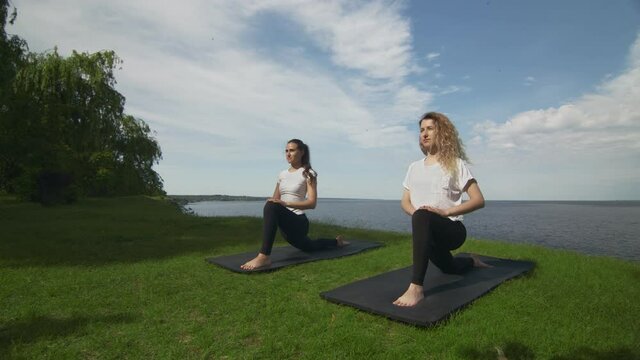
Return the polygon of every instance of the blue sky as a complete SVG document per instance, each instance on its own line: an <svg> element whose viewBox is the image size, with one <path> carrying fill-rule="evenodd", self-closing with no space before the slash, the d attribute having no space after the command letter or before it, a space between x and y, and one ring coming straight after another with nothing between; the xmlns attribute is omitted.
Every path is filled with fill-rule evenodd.
<svg viewBox="0 0 640 360"><path fill-rule="evenodd" d="M24 37L33 52L57 48L59 52L113 50L125 61L117 74L117 88L127 99L126 112L143 119L154 129L165 156L157 167L169 194L221 194L267 196L272 193L278 172L287 166L282 153L287 139L300 138L310 145L313 165L319 174L319 197L399 199L402 191L401 183L409 163L422 157L417 144L417 119L426 111L436 110L448 114L458 128L472 162L472 170L488 200L640 200L640 1L307 1L299 0L229 1L191 0L182 2L129 0L97 1L63 0L13 0L19 18L7 31Z"/></svg>

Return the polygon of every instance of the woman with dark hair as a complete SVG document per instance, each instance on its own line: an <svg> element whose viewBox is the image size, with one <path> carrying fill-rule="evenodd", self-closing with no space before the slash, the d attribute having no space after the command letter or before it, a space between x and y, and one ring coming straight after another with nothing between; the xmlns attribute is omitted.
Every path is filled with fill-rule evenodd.
<svg viewBox="0 0 640 360"><path fill-rule="evenodd" d="M309 222L303 210L316 208L317 201L317 173L311 168L309 146L297 139L292 139L287 144L285 150L285 156L290 167L279 174L277 183L272 197L268 199L264 207L262 248L256 257L240 267L245 270L251 270L271 265L270 256L277 229L279 228L284 239L293 246L303 251L308 252L329 248L341 247L350 244L339 235L334 239L323 239L311 240L308 236Z"/></svg>
<svg viewBox="0 0 640 360"><path fill-rule="evenodd" d="M411 283L405 293L394 301L395 305L407 307L417 305L423 298L423 284L429 260L444 273L462 274L476 267L490 267L473 254L470 258L454 258L450 251L459 248L466 239L466 229L462 223L462 215L484 207L484 199L477 182L466 165L467 158L462 143L454 126L444 114L429 111L419 121L420 132L419 145L426 158L415 161L410 165L403 184L404 190L401 202L402 209L412 218L413 266ZM463 203L461 195L466 192L470 199Z"/></svg>

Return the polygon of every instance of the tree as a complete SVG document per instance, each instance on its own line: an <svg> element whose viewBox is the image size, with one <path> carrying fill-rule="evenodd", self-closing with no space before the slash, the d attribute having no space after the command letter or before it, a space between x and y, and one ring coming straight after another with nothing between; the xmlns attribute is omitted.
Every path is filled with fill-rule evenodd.
<svg viewBox="0 0 640 360"><path fill-rule="evenodd" d="M116 140L116 150L118 166L117 179L123 182L116 187L129 194L142 193L158 193L162 188L162 180L158 174L152 169L153 164L161 157L161 150L158 144L154 139L150 137L151 129L143 120L135 118L131 116L123 116L121 123L121 130Z"/></svg>
<svg viewBox="0 0 640 360"><path fill-rule="evenodd" d="M0 91L5 94L6 86L13 78L22 61L27 50L27 45L24 40L15 35L8 36L5 29L7 23L13 24L17 16L17 10L14 8L11 14L9 14L9 5L8 0L0 0L0 59L3 59L0 62Z"/></svg>
<svg viewBox="0 0 640 360"><path fill-rule="evenodd" d="M8 0L0 0L0 60L0 99L0 192L10 190L9 186L8 179L16 176L19 170L17 165L8 154L12 151L9 147L9 135L7 131L9 106L12 101L12 83L18 70L24 62L27 51L27 43L16 35L9 36L5 30L7 23L12 25L18 13L14 7L11 14Z"/></svg>
<svg viewBox="0 0 640 360"><path fill-rule="evenodd" d="M125 98L114 87L116 83L114 71L122 62L113 51L104 51L91 54L74 52L68 57L60 56L56 50L40 54L26 53L26 43L16 38L8 38L3 28L0 51L13 56L11 64L2 67L2 87L0 117L0 190L20 195L24 198L45 203L70 202L80 195L102 196L106 195L155 194L163 193L161 177L151 168L162 156L160 148L149 127L145 122L124 113ZM0 20L6 25L8 2L1 0ZM11 19L15 19L15 9Z"/></svg>
<svg viewBox="0 0 640 360"><path fill-rule="evenodd" d="M151 130L144 121L124 114L125 98L114 89L115 83L114 70L121 62L113 51L105 51L92 54L74 52L67 58L61 56L55 51L43 54L29 54L24 65L16 75L13 86L15 101L12 108L15 121L11 127L13 139L21 139L14 146L12 152L24 167L15 185L18 192L34 200L42 200L42 184L53 173L70 179L71 190L81 195L156 194L162 192L162 181L152 167L161 157L160 147L151 136ZM73 199L72 195L60 195L66 199Z"/></svg>

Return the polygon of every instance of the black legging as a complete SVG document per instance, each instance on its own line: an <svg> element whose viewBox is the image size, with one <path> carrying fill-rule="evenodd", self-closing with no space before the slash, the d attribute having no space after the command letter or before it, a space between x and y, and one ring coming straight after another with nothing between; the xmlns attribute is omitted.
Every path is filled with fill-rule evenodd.
<svg viewBox="0 0 640 360"><path fill-rule="evenodd" d="M412 283L422 286L426 272L429 260L441 270L445 273L460 274L470 270L473 266L473 259L469 258L454 258L449 251L459 248L464 242L466 238L466 229L461 221L455 221L424 209L418 209L412 216L413 258L413 268Z"/></svg>
<svg viewBox="0 0 640 360"><path fill-rule="evenodd" d="M293 246L303 251L308 252L337 246L337 239L323 239L311 240L307 235L309 227L309 222L305 214L298 215L288 209L279 203L267 202L264 207L263 228L263 241L260 253L270 256L275 237L277 228L279 228L284 239Z"/></svg>

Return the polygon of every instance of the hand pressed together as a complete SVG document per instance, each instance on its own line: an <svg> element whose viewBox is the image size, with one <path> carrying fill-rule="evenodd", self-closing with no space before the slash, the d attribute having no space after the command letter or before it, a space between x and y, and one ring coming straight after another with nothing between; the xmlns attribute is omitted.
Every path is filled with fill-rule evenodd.
<svg viewBox="0 0 640 360"><path fill-rule="evenodd" d="M443 209L425 205L424 205L419 208L419 209L423 209L437 214L443 217L445 217L449 216L448 210Z"/></svg>
<svg viewBox="0 0 640 360"><path fill-rule="evenodd" d="M288 204L284 201L280 199L274 198L270 198L266 200L269 202L271 202L280 204L286 207L287 205Z"/></svg>

